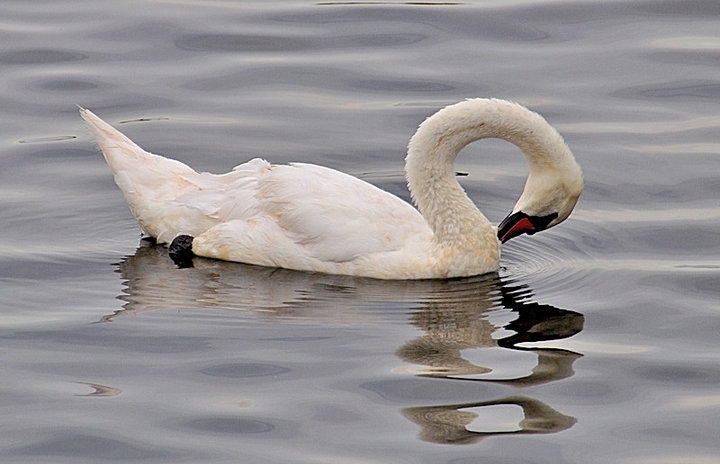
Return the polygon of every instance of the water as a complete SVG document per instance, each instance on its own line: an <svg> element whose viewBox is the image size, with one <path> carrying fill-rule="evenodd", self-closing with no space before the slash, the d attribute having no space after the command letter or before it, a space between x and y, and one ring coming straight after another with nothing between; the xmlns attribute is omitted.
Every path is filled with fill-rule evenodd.
<svg viewBox="0 0 720 464"><path fill-rule="evenodd" d="M248 2L199 1L95 2L4 1L0 6L0 256L1 306L0 461L8 463L200 462L297 463L709 463L718 461L720 286L720 144L718 140L720 81L718 75L720 11L715 1L381 3L276 1ZM191 269L175 269L163 249L140 240L139 231L74 106L82 104L118 126L147 150L174 156L200 170L222 172L257 154L276 162L303 161L327 165L361 177L407 199L401 168L405 145L419 122L442 106L476 95L514 99L540 112L562 132L586 173L586 190L571 219L549 232L508 242L499 274L444 282L388 282L298 273L203 260ZM509 212L525 181L524 161L514 148L498 141L468 146L457 166L468 193L495 224Z"/></svg>

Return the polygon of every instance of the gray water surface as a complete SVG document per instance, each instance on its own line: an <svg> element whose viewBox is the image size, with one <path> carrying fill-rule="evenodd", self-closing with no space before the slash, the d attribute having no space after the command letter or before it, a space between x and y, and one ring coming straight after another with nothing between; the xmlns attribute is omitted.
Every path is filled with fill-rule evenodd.
<svg viewBox="0 0 720 464"><path fill-rule="evenodd" d="M2 463L200 462L205 463L720 463L717 435L720 411L720 141L720 11L716 1L482 2L131 1L5 1L0 4L0 456ZM196 258L194 268L176 269L163 248L144 240L75 106L87 106L148 150L174 157L200 170L220 173L257 155L274 162L308 161L349 172L407 199L402 170L406 143L421 121L441 107L469 97L498 97L519 101L544 115L565 137L585 172L587 188L570 220L552 230L506 243L499 274L434 282L391 282L290 272ZM468 194L495 224L510 211L522 188L527 168L515 146L486 140L466 148L456 165Z"/></svg>

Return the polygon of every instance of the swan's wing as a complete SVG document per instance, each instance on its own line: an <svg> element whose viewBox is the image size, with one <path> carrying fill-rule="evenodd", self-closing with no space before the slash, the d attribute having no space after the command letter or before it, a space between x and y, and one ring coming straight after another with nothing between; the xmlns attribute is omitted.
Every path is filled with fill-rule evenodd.
<svg viewBox="0 0 720 464"><path fill-rule="evenodd" d="M396 251L418 235L430 235L430 230L421 215L408 203L366 182L335 170L308 164L268 166L261 175L255 178L254 203L243 219L235 215L241 210L238 206L226 207L226 211L233 211L233 215L222 218L222 222L197 239L194 249L202 244L204 256L292 268L302 267L298 260L310 262L344 262L375 253Z"/></svg>
<svg viewBox="0 0 720 464"><path fill-rule="evenodd" d="M301 246L315 258L325 261L343 262L374 253L396 251L417 234L429 232L429 228L420 214L410 205L397 197L353 176L334 170L316 165L296 163L290 165L273 167L271 175L267 176L259 186L258 196L262 209L276 218L279 225L293 242Z"/></svg>

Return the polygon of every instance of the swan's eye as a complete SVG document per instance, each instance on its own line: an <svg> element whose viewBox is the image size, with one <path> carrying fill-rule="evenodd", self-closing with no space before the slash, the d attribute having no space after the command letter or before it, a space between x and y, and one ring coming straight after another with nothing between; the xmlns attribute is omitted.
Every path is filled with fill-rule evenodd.
<svg viewBox="0 0 720 464"><path fill-rule="evenodd" d="M558 217L558 213L554 213L544 216L532 216L528 218L532 223L535 229L529 235L536 232L546 229L550 223Z"/></svg>

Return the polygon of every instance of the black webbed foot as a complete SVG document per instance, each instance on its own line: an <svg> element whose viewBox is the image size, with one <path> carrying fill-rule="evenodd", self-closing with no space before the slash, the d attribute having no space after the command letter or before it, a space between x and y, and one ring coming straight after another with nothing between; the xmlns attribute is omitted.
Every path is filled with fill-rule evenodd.
<svg viewBox="0 0 720 464"><path fill-rule="evenodd" d="M179 235L174 238L168 248L169 256L178 267L179 268L186 268L193 267L193 262L192 260L195 255L192 250L192 246L194 238L188 235Z"/></svg>

